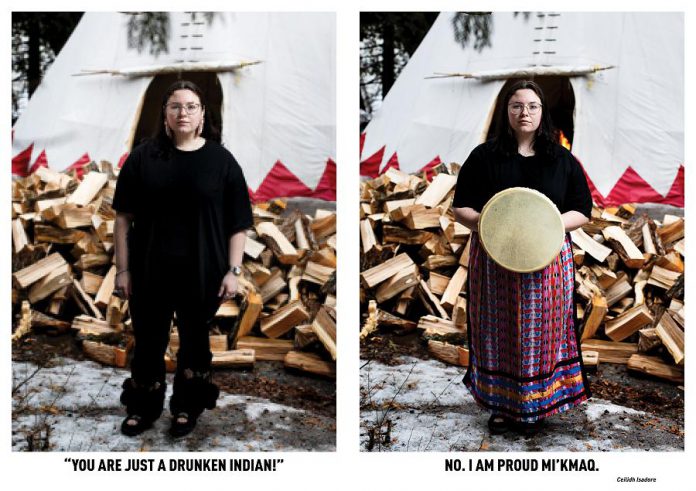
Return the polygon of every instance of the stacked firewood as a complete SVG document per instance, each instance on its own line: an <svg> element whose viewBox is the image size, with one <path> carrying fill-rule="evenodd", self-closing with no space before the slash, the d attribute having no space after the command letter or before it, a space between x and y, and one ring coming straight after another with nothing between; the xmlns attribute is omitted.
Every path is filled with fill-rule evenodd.
<svg viewBox="0 0 696 491"><path fill-rule="evenodd" d="M361 302L365 318L360 339L364 339L381 327L406 332L417 328L427 342L430 354L447 362L464 366L468 365L466 310L466 286L470 230L455 222L451 207L459 164L442 164L433 170L434 176L430 182L424 174L408 175L392 167L378 178L361 182L360 226L361 238ZM644 215L636 216L634 207L626 205L617 208L593 209L592 221L572 234L576 272L576 304L585 364L589 367L601 362L622 363L632 370L679 382L683 379L683 340L684 318L683 291L684 219L668 215L659 223Z"/></svg>
<svg viewBox="0 0 696 491"><path fill-rule="evenodd" d="M13 290L12 294L13 311L17 320L12 339L18 339L35 329L55 334L75 333L86 355L105 364L124 367L133 344L132 330L127 301L114 295L115 269L113 254L113 232L115 213L111 206L118 174L108 162L92 163L81 169L81 180L75 170L63 174L42 167L26 178L12 181ZM336 344L335 283L336 257L336 213L318 209L313 217L287 209L286 201L275 200L253 206L254 228L248 232L238 299L222 303L215 317L210 337L214 367L250 367L257 359L282 361L286 367L329 377L335 377ZM165 356L168 369L175 370L178 339L174 320L169 347Z"/></svg>
<svg viewBox="0 0 696 491"><path fill-rule="evenodd" d="M592 222L572 233L576 271L576 291L580 300L577 309L582 320L581 339L583 351L594 361L625 364L629 370L643 373L679 383L683 382L684 346L684 218L667 215L658 223L644 214L636 216L634 206L623 205L617 208L594 209Z"/></svg>
<svg viewBox="0 0 696 491"><path fill-rule="evenodd" d="M417 329L427 341L430 353L446 362L467 366L468 362L468 350L466 346L466 287L470 230L455 221L451 211L451 204L459 166L455 164L443 165L433 169L434 176L430 182L424 174L410 175L391 167L378 178L361 182L360 226L361 240L361 305L367 306L366 319L360 334L363 340L381 328L395 329L403 333Z"/></svg>

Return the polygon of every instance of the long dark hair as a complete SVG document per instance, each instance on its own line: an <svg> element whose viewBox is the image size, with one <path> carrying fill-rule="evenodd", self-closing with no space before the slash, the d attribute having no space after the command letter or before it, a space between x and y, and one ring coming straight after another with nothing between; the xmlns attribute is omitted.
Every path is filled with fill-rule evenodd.
<svg viewBox="0 0 696 491"><path fill-rule="evenodd" d="M178 90L190 90L198 96L201 104L201 110L206 109L207 106L205 97L201 89L193 82L186 80L179 80L169 86L163 95L157 126L153 138L157 148L161 155L168 158L175 143L167 134L165 128L166 115L165 114L167 102L172 93ZM218 143L221 143L221 136L218 129L213 123L210 111L206 110L204 114L203 129L201 136L207 140L211 140Z"/></svg>
<svg viewBox="0 0 696 491"><path fill-rule="evenodd" d="M546 105L545 97L542 90L539 85L532 81L522 80L511 85L506 93L498 111L496 129L493 140L495 150L506 156L512 156L518 154L518 143L514 133L509 123L508 114L508 103L516 91L523 89L529 89L535 92L539 98L542 105L542 113L539 127L536 132L532 146L536 154L540 154L548 156L553 156L556 150L555 135L549 109Z"/></svg>

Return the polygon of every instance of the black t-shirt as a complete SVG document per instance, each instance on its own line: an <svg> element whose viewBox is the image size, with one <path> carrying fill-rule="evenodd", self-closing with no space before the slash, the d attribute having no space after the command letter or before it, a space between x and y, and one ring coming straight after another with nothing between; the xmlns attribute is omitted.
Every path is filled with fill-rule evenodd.
<svg viewBox="0 0 696 491"><path fill-rule="evenodd" d="M457 208L468 207L480 212L489 199L498 192L513 187L527 187L545 194L557 207L561 213L573 210L577 211L589 218L592 210L592 200L588 185L581 166L569 151L559 145L554 148L554 159L540 154L529 157L525 157L519 154L509 157L504 156L493 150L493 143L489 141L476 147L463 165L459 173L452 206Z"/></svg>
<svg viewBox="0 0 696 491"><path fill-rule="evenodd" d="M195 270L205 291L218 288L221 277L228 269L229 238L233 233L253 226L253 221L247 185L240 167L229 151L215 142L207 141L202 147L193 151L172 150L168 158L163 157L153 142L148 142L137 147L131 152L120 171L112 206L117 211L133 214L133 229L129 237L130 267L135 279L144 280L143 287L149 283L147 264L163 256L180 257Z"/></svg>

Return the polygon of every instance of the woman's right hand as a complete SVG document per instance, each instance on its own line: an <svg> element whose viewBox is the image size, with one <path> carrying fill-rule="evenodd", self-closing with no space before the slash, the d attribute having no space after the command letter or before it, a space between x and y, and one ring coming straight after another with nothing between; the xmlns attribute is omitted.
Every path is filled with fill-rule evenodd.
<svg viewBox="0 0 696 491"><path fill-rule="evenodd" d="M129 299L132 293L132 285L130 272L127 270L116 274L115 282L115 286L114 290L116 295L125 300Z"/></svg>

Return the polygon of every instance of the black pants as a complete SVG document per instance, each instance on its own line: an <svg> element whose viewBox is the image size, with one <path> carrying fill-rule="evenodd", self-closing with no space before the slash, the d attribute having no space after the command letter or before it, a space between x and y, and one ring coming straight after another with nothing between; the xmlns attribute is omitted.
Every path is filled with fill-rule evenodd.
<svg viewBox="0 0 696 491"><path fill-rule="evenodd" d="M209 372L212 356L209 343L209 325L219 305L217 297L203 299L198 288L199 284L191 267L187 265L186 258L164 257L158 259L156 264L150 264L148 284L138 283L133 284L133 294L130 301L130 309L135 339L135 345L131 368L132 377L140 386L165 381L165 367L164 356L169 340L170 326L175 313L180 345L177 355L177 373L182 373L187 369L196 372Z"/></svg>

